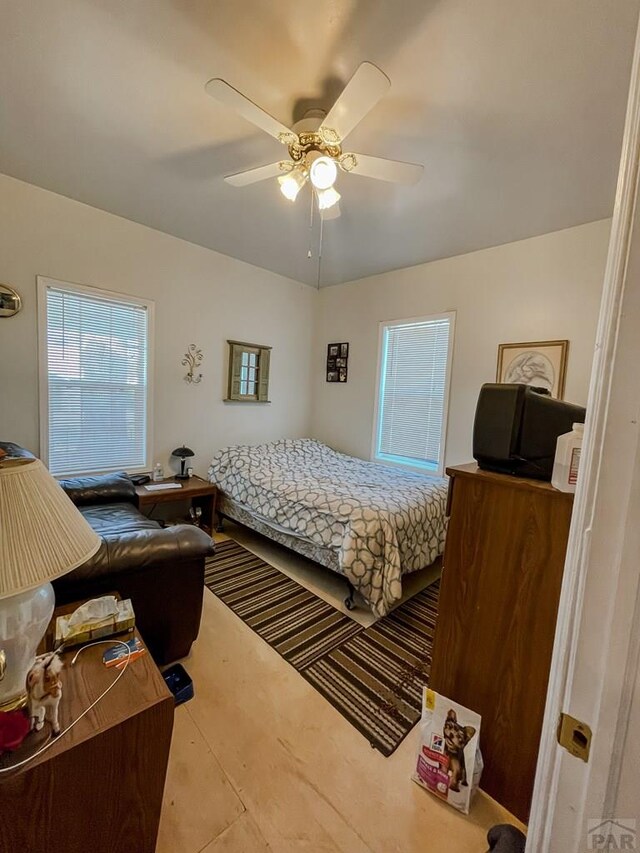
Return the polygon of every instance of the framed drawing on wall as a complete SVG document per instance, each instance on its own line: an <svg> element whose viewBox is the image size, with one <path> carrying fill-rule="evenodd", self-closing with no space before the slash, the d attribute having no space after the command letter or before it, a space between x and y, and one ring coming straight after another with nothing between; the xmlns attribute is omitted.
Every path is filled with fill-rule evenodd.
<svg viewBox="0 0 640 853"><path fill-rule="evenodd" d="M546 388L554 398L563 400L569 340L556 340L554 341L509 343L499 345L496 382L501 383L522 383L533 386Z"/></svg>

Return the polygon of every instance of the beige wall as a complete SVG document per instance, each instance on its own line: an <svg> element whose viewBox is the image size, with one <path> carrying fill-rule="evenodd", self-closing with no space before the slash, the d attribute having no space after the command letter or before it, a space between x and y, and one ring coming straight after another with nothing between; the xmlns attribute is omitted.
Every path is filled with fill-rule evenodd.
<svg viewBox="0 0 640 853"><path fill-rule="evenodd" d="M323 289L319 296L315 335L313 435L342 451L366 458L370 457L378 351L379 322L450 311L457 311L446 454L447 465L470 461L472 424L479 389L482 383L495 380L497 348L500 342L570 339L565 399L584 405L586 401L610 225L609 219L550 234ZM323 363L328 342L350 341L349 382L345 385L325 383Z"/></svg>
<svg viewBox="0 0 640 853"><path fill-rule="evenodd" d="M16 288L23 298L24 310L12 319L0 320L0 439L16 441L39 452L36 280L37 274L140 296L155 300L155 346L154 459L166 463L171 449L184 442L197 451L196 470L202 473L215 449L228 443L261 441L309 434L310 396L310 346L316 293L312 288L220 254L7 177L0 175L0 281ZM223 404L222 399L226 391L227 337L273 345L270 386L271 404ZM183 379L185 369L179 362L191 342L203 348L202 384L190 387Z"/></svg>
<svg viewBox="0 0 640 853"><path fill-rule="evenodd" d="M154 429L154 459L166 464L171 448L184 442L197 450L196 470L203 472L214 450L229 443L266 441L286 436L313 435L339 449L368 459L370 454L375 395L379 322L452 310L457 312L446 459L449 464L470 460L472 422L479 385L494 379L497 346L499 342L567 338L571 341L565 399L585 403L610 223L606 220L539 237L315 291L299 283L10 178L0 175L0 280L20 290L25 309L15 318L0 321L0 436L39 451L36 280L38 274L151 298L156 304ZM224 404L228 337L273 345L270 405ZM323 375L327 342L350 341L349 380L346 385L326 384ZM204 349L203 383L192 387L183 381L182 354L192 341Z"/></svg>

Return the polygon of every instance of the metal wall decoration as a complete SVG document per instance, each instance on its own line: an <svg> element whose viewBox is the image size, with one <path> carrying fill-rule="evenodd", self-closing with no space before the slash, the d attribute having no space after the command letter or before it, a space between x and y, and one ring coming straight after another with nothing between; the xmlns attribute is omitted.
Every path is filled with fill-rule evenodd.
<svg viewBox="0 0 640 853"><path fill-rule="evenodd" d="M14 289L7 285L0 284L0 318L6 318L11 317L18 313L22 307L22 303L20 295Z"/></svg>
<svg viewBox="0 0 640 853"><path fill-rule="evenodd" d="M348 368L349 342L328 344L327 350L326 373L326 382L335 382L346 383L348 376Z"/></svg>
<svg viewBox="0 0 640 853"><path fill-rule="evenodd" d="M203 360L203 354L201 349L194 344L190 344L181 363L189 369L184 378L187 383L194 384L199 384L202 378L202 373L196 373L196 369L199 367Z"/></svg>

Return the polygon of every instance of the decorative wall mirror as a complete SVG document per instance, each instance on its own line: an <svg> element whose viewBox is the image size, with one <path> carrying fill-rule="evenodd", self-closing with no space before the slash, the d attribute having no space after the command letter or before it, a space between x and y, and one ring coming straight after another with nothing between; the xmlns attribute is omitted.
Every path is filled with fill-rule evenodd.
<svg viewBox="0 0 640 853"><path fill-rule="evenodd" d="M11 317L18 313L22 306L21 298L15 290L7 285L0 284L0 318Z"/></svg>
<svg viewBox="0 0 640 853"><path fill-rule="evenodd" d="M271 347L243 342L228 340L229 348L229 364L227 402L268 402L270 357Z"/></svg>

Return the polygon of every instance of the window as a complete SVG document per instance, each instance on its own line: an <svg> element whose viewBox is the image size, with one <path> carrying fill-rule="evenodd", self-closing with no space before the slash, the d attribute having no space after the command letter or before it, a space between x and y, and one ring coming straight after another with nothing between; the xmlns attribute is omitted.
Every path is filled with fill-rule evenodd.
<svg viewBox="0 0 640 853"><path fill-rule="evenodd" d="M150 398L149 377L149 357L153 304L135 298L38 277L41 386L41 452L51 472L56 475L123 470L132 471L149 469L150 434L149 425Z"/></svg>
<svg viewBox="0 0 640 853"><path fill-rule="evenodd" d="M413 467L423 471L441 474L444 466L444 449L455 314L448 313L442 315L381 323L377 411L373 445L373 457L376 461Z"/></svg>
<svg viewBox="0 0 640 853"><path fill-rule="evenodd" d="M257 389L258 385L257 378L258 363L257 361L259 353L254 351L244 351L241 356L240 385L240 395L257 398Z"/></svg>
<svg viewBox="0 0 640 853"><path fill-rule="evenodd" d="M227 402L268 402L270 355L271 347L229 340L229 364Z"/></svg>

